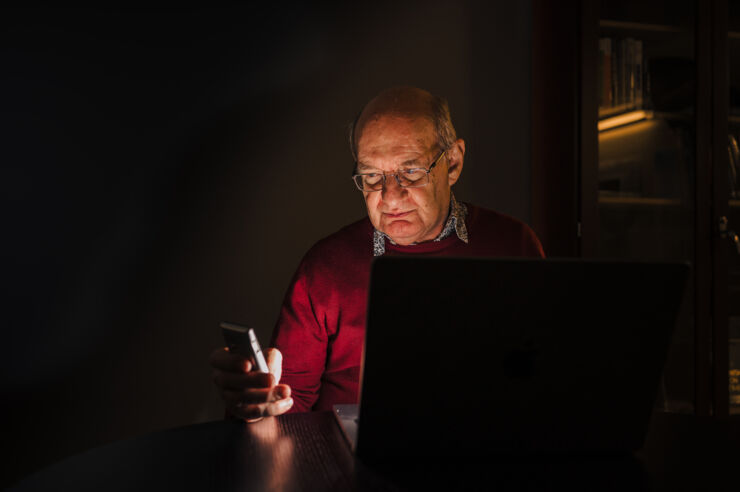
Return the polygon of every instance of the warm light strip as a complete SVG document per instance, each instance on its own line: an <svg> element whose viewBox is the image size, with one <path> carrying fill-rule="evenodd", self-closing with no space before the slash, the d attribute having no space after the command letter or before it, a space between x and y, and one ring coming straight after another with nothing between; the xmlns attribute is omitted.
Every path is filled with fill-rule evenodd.
<svg viewBox="0 0 740 492"><path fill-rule="evenodd" d="M600 132L646 119L648 118L648 112L641 110L631 112L604 119L598 122L598 129Z"/></svg>
<svg viewBox="0 0 740 492"><path fill-rule="evenodd" d="M654 32L666 32L679 33L685 30L678 27L655 24L645 24L637 22L628 22L604 20L600 20L599 23L600 27L605 28L619 29L636 30L644 30Z"/></svg>
<svg viewBox="0 0 740 492"><path fill-rule="evenodd" d="M599 204L612 205L642 205L649 206L653 205L664 206L677 206L681 205L681 201L678 199L658 198L648 197L636 197L614 196L599 196L598 199Z"/></svg>

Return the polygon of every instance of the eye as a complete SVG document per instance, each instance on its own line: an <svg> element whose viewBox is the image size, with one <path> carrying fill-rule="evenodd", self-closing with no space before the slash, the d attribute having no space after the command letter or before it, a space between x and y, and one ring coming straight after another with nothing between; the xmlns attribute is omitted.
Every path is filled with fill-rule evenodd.
<svg viewBox="0 0 740 492"><path fill-rule="evenodd" d="M382 180L382 175L380 174L375 173L371 173L369 174L364 174L363 177L364 182L369 185L373 185L378 183Z"/></svg>
<svg viewBox="0 0 740 492"><path fill-rule="evenodd" d="M421 179L425 173L423 169L411 168L413 169L408 169L401 172L402 176L407 180L412 182Z"/></svg>

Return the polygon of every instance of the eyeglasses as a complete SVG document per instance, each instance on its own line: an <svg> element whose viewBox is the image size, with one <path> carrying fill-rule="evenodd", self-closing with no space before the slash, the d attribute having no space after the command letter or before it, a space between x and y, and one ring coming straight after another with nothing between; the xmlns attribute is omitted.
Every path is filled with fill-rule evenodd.
<svg viewBox="0 0 740 492"><path fill-rule="evenodd" d="M385 188L386 176L394 176L399 186L405 188L411 188L422 187L429 183L429 174L446 152L444 149L433 161L428 168L414 168L402 169L395 173L366 173L353 175L352 178L356 186L360 191L369 192L381 191Z"/></svg>

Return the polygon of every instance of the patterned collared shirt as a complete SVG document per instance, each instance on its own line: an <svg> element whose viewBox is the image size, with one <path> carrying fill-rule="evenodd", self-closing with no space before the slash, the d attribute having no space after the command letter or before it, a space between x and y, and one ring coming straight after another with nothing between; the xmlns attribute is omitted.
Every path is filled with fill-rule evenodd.
<svg viewBox="0 0 740 492"><path fill-rule="evenodd" d="M462 203L456 201L453 193L451 193L450 200L450 207L447 221L442 231L433 241L437 242L450 236L454 231L460 240L467 244L468 242L468 234L465 219L467 215L467 207ZM388 236L375 228L373 236L373 253L375 257L385 255L385 241L386 239L393 244L397 244Z"/></svg>

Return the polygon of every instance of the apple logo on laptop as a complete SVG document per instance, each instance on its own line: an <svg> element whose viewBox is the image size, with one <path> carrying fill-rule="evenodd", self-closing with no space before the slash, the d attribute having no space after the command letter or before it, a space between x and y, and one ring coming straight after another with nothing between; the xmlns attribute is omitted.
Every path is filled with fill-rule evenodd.
<svg viewBox="0 0 740 492"><path fill-rule="evenodd" d="M534 344L532 340L527 340L522 347L516 347L507 352L504 357L503 363L504 375L512 379L530 379L533 377L535 368L535 358L539 351L534 348Z"/></svg>

